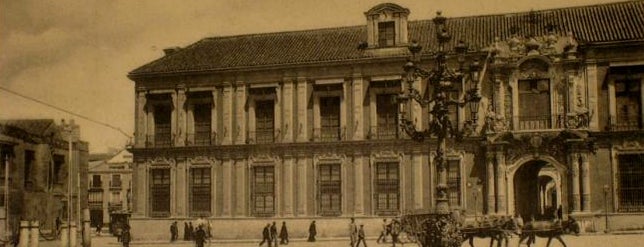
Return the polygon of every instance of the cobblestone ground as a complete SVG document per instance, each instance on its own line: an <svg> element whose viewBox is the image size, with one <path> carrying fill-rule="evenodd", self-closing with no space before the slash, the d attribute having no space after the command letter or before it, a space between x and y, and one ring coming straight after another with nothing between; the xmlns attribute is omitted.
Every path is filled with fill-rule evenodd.
<svg viewBox="0 0 644 247"><path fill-rule="evenodd" d="M594 247L615 246L619 247L644 246L644 235L638 234L612 235L612 234L607 235L563 236L563 238L567 245L571 247ZM290 247L337 246L349 246L348 240L323 240L313 243L307 242L300 240L296 240L285 246ZM193 242L180 241L173 243L151 242L134 242L129 246L164 246L191 247L195 246ZM258 242L234 242L236 243L214 241L205 247L235 247L258 246ZM120 246L113 237L94 237L92 240L92 247L110 246L115 247ZM42 241L39 246L42 247L60 247L59 243L54 241ZM393 246L389 243L383 243L377 244L375 240L369 240L366 245L374 247L387 246ZM489 246L489 240L485 239L476 239L473 246ZM531 245L538 247L545 247L548 239L538 238L536 245ZM518 238L514 237L510 241L509 247L514 247L518 246ZM564 246L556 240L553 240L550 246L555 247ZM417 245L413 244L397 245L395 246L416 247ZM463 243L463 247L469 246L469 243ZM527 246L525 243L520 246Z"/></svg>

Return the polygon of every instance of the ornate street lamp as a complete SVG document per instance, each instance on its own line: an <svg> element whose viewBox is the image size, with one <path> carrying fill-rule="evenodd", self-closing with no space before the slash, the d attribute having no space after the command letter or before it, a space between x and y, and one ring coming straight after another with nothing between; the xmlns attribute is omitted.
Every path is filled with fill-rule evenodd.
<svg viewBox="0 0 644 247"><path fill-rule="evenodd" d="M438 176L438 183L436 187L435 212L428 214L418 215L422 220L415 219L411 222L422 222L421 231L418 235L421 246L461 246L462 238L457 221L450 214L449 208L446 166L446 139L450 136L461 136L475 129L480 98L480 64L476 59L465 68L466 55L468 48L464 41L459 41L454 48L459 66L454 69L448 68L447 59L450 54L445 49L445 45L451 40L451 36L445 28L446 19L439 11L433 21L436 28L436 37L438 41L437 51L433 54L435 65L430 71L419 68L421 46L414 40L408 48L412 55L404 66L407 86L398 97L400 106L400 125L413 140L422 141L427 137L437 137L436 155L434 159ZM411 98L423 106L430 106L429 114L433 117L427 129L419 131L415 129L413 122L406 118L404 110ZM466 122L465 131L459 131L453 127L449 117L449 106L463 107L470 102L471 120ZM426 79L433 92L429 98L425 98L412 84L418 79ZM451 98L450 93L459 91L457 85L464 85L465 81L469 83L469 89L463 87L458 99ZM493 54L492 50L489 51L488 58ZM481 73L485 74L485 65Z"/></svg>

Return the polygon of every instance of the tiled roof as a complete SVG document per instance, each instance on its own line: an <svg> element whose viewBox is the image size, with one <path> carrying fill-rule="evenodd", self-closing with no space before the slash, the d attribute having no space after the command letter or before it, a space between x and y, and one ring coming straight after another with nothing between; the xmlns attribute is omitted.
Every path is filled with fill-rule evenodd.
<svg viewBox="0 0 644 247"><path fill-rule="evenodd" d="M56 123L51 119L13 119L11 120L0 120L0 125L13 127L21 130L32 135L39 136L43 136L50 127Z"/></svg>
<svg viewBox="0 0 644 247"><path fill-rule="evenodd" d="M366 26L354 26L302 31L205 38L187 47L142 66L130 72L131 77L143 76L149 74L181 72L190 72L280 65L299 64L366 59L374 55L362 51L357 48L360 42L366 41ZM547 26L552 25L557 33L564 35L570 30L581 43L590 44L627 41L644 41L644 1L631 1L616 3L496 15L450 18L447 22L447 28L453 37L452 42L461 39L475 49L483 48L492 43L495 37L505 39L511 36L513 31L522 36L547 34ZM409 40L416 40L424 47L435 47L434 26L431 20L409 21Z"/></svg>

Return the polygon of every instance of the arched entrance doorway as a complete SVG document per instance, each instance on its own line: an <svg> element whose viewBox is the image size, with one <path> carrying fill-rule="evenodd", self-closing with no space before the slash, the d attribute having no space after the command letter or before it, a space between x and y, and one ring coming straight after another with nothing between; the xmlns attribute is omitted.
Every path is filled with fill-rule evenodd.
<svg viewBox="0 0 644 247"><path fill-rule="evenodd" d="M518 168L514 174L514 204L515 212L519 214L525 219L529 219L533 217L536 219L553 219L556 215L557 208L562 204L562 190L561 175L554 165L546 161L540 160L533 160L525 163Z"/></svg>

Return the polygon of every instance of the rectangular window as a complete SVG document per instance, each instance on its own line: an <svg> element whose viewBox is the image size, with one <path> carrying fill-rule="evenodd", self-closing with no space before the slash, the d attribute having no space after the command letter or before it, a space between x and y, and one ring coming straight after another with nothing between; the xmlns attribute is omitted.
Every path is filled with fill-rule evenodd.
<svg viewBox="0 0 644 247"><path fill-rule="evenodd" d="M336 141L340 140L340 97L320 97L320 107L321 135L320 137L322 141Z"/></svg>
<svg viewBox="0 0 644 247"><path fill-rule="evenodd" d="M192 216L209 216L211 211L211 168L192 168L190 172L190 211Z"/></svg>
<svg viewBox="0 0 644 247"><path fill-rule="evenodd" d="M111 188L121 188L122 184L122 183L121 179L120 174L114 174L113 173L111 183L110 181Z"/></svg>
<svg viewBox="0 0 644 247"><path fill-rule="evenodd" d="M200 146L206 146L211 144L211 104L196 104L193 109L194 123L194 144Z"/></svg>
<svg viewBox="0 0 644 247"><path fill-rule="evenodd" d="M618 155L619 169L618 173L619 179L618 189L619 197L619 211L626 212L639 212L644 211L644 154L630 154L626 155Z"/></svg>
<svg viewBox="0 0 644 247"><path fill-rule="evenodd" d="M158 168L156 169L151 169L150 174L150 194L151 216L169 216L170 212L170 168Z"/></svg>
<svg viewBox="0 0 644 247"><path fill-rule="evenodd" d="M395 46L395 22L391 21L387 22L382 22L378 23L378 45L381 47Z"/></svg>
<svg viewBox="0 0 644 247"><path fill-rule="evenodd" d="M32 175L32 171L34 166L35 160L35 152L31 150L25 150L24 157L24 189L27 190L32 190L33 188L33 182L34 180Z"/></svg>
<svg viewBox="0 0 644 247"><path fill-rule="evenodd" d="M102 208L103 196L103 191L90 191L88 194L88 204L90 208L96 208L100 209Z"/></svg>
<svg viewBox="0 0 644 247"><path fill-rule="evenodd" d="M274 166L257 166L253 168L253 178L252 183L253 189L252 193L253 205L253 214L256 216L273 216L275 210L274 203L275 205L274 180Z"/></svg>
<svg viewBox="0 0 644 247"><path fill-rule="evenodd" d="M388 162L384 163L376 163L375 190L376 214L381 215L390 215L398 213L400 199L399 180L399 164L395 162Z"/></svg>
<svg viewBox="0 0 644 247"><path fill-rule="evenodd" d="M53 159L54 165L52 173L52 183L55 184L63 184L65 174L66 174L64 171L63 166L65 163L65 157L62 155L54 155Z"/></svg>
<svg viewBox="0 0 644 247"><path fill-rule="evenodd" d="M256 135L255 135L257 143L274 143L274 100L263 100L261 101L256 101L255 104L256 131Z"/></svg>
<svg viewBox="0 0 644 247"><path fill-rule="evenodd" d="M101 188L102 186L101 176L99 175L92 175L91 187L94 188Z"/></svg>
<svg viewBox="0 0 644 247"><path fill-rule="evenodd" d="M341 164L321 164L319 167L319 192L319 211L320 215L341 215Z"/></svg>
<svg viewBox="0 0 644 247"><path fill-rule="evenodd" d="M641 93L641 80L637 79L638 80L625 80L615 81L616 116L616 123L612 126L614 130L637 130L641 129L642 125Z"/></svg>
<svg viewBox="0 0 644 247"><path fill-rule="evenodd" d="M377 126L376 130L377 134L376 139L394 139L398 137L397 114L398 109L398 105L396 101L396 94L378 94L376 101Z"/></svg>
<svg viewBox="0 0 644 247"><path fill-rule="evenodd" d="M154 147L170 147L172 139L171 136L171 114L172 110L170 104L162 104L154 106L154 126L155 130L154 135Z"/></svg>
<svg viewBox="0 0 644 247"><path fill-rule="evenodd" d="M448 160L447 165L447 184L448 188L447 193L448 193L449 205L452 207L461 207L461 175L460 160L456 160L452 159L453 160Z"/></svg>
<svg viewBox="0 0 644 247"><path fill-rule="evenodd" d="M552 120L550 102L550 81L547 79L537 79L533 80L522 80L518 82L519 88L519 130L525 130L548 129L552 126Z"/></svg>

